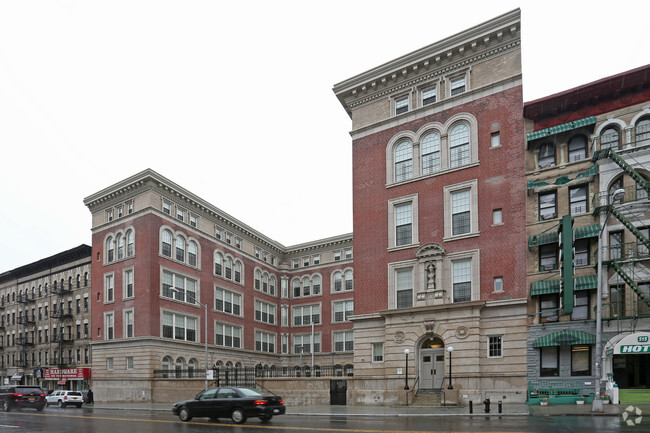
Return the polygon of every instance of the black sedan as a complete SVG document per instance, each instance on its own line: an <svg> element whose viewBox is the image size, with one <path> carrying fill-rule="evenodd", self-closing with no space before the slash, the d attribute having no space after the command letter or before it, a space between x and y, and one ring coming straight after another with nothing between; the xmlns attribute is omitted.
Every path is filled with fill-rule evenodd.
<svg viewBox="0 0 650 433"><path fill-rule="evenodd" d="M240 424L245 422L250 417L258 417L263 421L268 421L275 415L284 414L286 409L283 400L278 396L264 394L257 390L252 388L228 387L212 388L200 393L193 399L175 403L172 408L172 413L179 416L180 421L188 421L195 417L208 417L213 420L229 417L235 423Z"/></svg>

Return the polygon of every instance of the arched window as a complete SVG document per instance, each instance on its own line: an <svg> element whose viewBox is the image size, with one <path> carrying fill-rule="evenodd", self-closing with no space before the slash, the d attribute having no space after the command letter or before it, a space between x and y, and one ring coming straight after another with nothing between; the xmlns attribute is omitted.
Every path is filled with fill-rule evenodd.
<svg viewBox="0 0 650 433"><path fill-rule="evenodd" d="M300 280L296 278L292 281L293 293L293 297L296 298L300 297L301 293Z"/></svg>
<svg viewBox="0 0 650 433"><path fill-rule="evenodd" d="M569 161L572 162L582 160L586 158L587 152L587 139L582 135L578 135L571 137L568 143Z"/></svg>
<svg viewBox="0 0 650 433"><path fill-rule="evenodd" d="M76 281L76 287L79 288L80 288L81 284L81 275L79 274L77 274ZM40 294L40 285L39 287L39 296Z"/></svg>
<svg viewBox="0 0 650 433"><path fill-rule="evenodd" d="M303 293L304 296L309 296L311 293L311 285L309 277L304 277L302 281L302 285Z"/></svg>
<svg viewBox="0 0 650 433"><path fill-rule="evenodd" d="M254 285L256 290L260 290L261 288L261 272L258 268L256 271L255 269L255 278Z"/></svg>
<svg viewBox="0 0 650 433"><path fill-rule="evenodd" d="M108 255L107 253L108 261L108 262L112 262L114 259L114 246L113 237L109 237L107 240L107 247Z"/></svg>
<svg viewBox="0 0 650 433"><path fill-rule="evenodd" d="M410 141L406 140L397 145L395 149L395 181L397 182L406 180L411 178L413 171L412 148L412 144Z"/></svg>
<svg viewBox="0 0 650 433"><path fill-rule="evenodd" d="M181 261L185 261L185 241L183 237L180 236L176 238L175 245L175 254L176 260Z"/></svg>
<svg viewBox="0 0 650 433"><path fill-rule="evenodd" d="M601 134L600 139L601 149L616 148L620 147L620 135L618 130L614 127L607 127Z"/></svg>
<svg viewBox="0 0 650 433"><path fill-rule="evenodd" d="M72 290L73 286L73 280L71 276L68 279L68 289L71 290Z"/></svg>
<svg viewBox="0 0 650 433"><path fill-rule="evenodd" d="M197 245L194 241L190 241L188 247L188 263L192 266L197 266L197 258L198 250Z"/></svg>
<svg viewBox="0 0 650 433"><path fill-rule="evenodd" d="M89 279L89 275L88 272L85 272L84 275L84 287L87 287ZM46 286L45 292L47 293L47 283Z"/></svg>
<svg viewBox="0 0 650 433"><path fill-rule="evenodd" d="M180 357L176 359L175 368L175 377L178 378L184 377L183 376L184 363L185 364L184 358Z"/></svg>
<svg viewBox="0 0 650 433"><path fill-rule="evenodd" d="M166 230L164 230L162 234L162 253L164 256L171 257L172 235L170 231Z"/></svg>
<svg viewBox="0 0 650 433"><path fill-rule="evenodd" d="M449 134L450 140L450 167L457 167L468 164L470 161L469 128L466 123L460 123L452 128Z"/></svg>
<svg viewBox="0 0 650 433"><path fill-rule="evenodd" d="M163 370L162 374L163 378L168 378L170 374L173 367L173 361L171 357L169 356L165 356L162 361L162 370Z"/></svg>
<svg viewBox="0 0 650 433"><path fill-rule="evenodd" d="M342 276L341 272L336 271L333 275L334 287L334 291L338 292L342 290Z"/></svg>
<svg viewBox="0 0 650 433"><path fill-rule="evenodd" d="M188 378L193 378L195 373L196 365L198 364L196 360L194 359L190 359L188 362L187 366L188 374Z"/></svg>
<svg viewBox="0 0 650 433"><path fill-rule="evenodd" d="M134 232L133 230L129 230L126 234L127 244L127 251L126 253L128 257L130 257L134 255Z"/></svg>
<svg viewBox="0 0 650 433"><path fill-rule="evenodd" d="M644 146L650 144L650 118L643 118L636 124L635 131L635 138L636 146Z"/></svg>
<svg viewBox="0 0 650 433"><path fill-rule="evenodd" d="M441 166L440 137L438 133L433 132L428 134L422 139L421 148L422 155L421 159L422 165L422 174L424 175L431 174L440 170Z"/></svg>
<svg viewBox="0 0 650 433"><path fill-rule="evenodd" d="M234 280L239 283L241 282L242 268L242 264L241 262L237 260L234 265L235 272L234 273Z"/></svg>
<svg viewBox="0 0 650 433"><path fill-rule="evenodd" d="M222 274L223 257L221 253L217 252L215 252L214 259L215 267L215 271L214 271L216 275L221 276Z"/></svg>
<svg viewBox="0 0 650 433"><path fill-rule="evenodd" d="M272 275L269 280L269 292L271 295L275 295L276 280L275 276Z"/></svg>
<svg viewBox="0 0 650 433"><path fill-rule="evenodd" d="M315 275L312 280L313 284L313 294L316 295L320 294L321 292L321 279L320 275Z"/></svg>
<svg viewBox="0 0 650 433"><path fill-rule="evenodd" d="M262 278L262 290L264 293L268 293L268 278L270 277L265 272Z"/></svg>
<svg viewBox="0 0 650 433"><path fill-rule="evenodd" d="M345 271L345 290L353 290L353 274L352 270L349 270Z"/></svg>
<svg viewBox="0 0 650 433"><path fill-rule="evenodd" d="M623 187L623 176L619 176L618 178L613 181L608 190L609 200L609 204L614 204L614 194L616 190L624 188ZM620 199L615 203L620 203L622 199Z"/></svg>
<svg viewBox="0 0 650 433"><path fill-rule="evenodd" d="M117 259L123 259L124 257L124 252L125 246L124 237L121 233L116 236L117 244Z"/></svg>
<svg viewBox="0 0 650 433"><path fill-rule="evenodd" d="M637 182L636 185L636 200L640 200L648 198L648 193L641 183ZM646 184L650 184L646 176L643 176L646 182Z"/></svg>
<svg viewBox="0 0 650 433"><path fill-rule="evenodd" d="M232 279L232 260L230 257L226 257L225 260L225 277L228 279Z"/></svg>

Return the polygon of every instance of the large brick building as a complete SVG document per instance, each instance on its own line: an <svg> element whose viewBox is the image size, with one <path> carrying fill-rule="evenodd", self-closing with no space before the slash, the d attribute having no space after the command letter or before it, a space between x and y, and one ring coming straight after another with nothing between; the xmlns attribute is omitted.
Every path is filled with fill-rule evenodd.
<svg viewBox="0 0 650 433"><path fill-rule="evenodd" d="M357 393L356 402L404 402L408 394L404 390L418 377L418 390L448 388L451 384L463 400L481 400L486 394L523 401L526 371L526 274L522 263L526 261L524 137L519 13L518 9L336 84L334 91L352 120L355 295L354 336L355 378L375 379L377 386ZM460 397L449 391L444 397L448 400Z"/></svg>

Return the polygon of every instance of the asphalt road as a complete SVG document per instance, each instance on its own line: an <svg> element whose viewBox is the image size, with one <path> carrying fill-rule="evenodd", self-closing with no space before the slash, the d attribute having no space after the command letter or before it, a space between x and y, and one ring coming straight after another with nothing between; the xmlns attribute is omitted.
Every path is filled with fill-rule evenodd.
<svg viewBox="0 0 650 433"><path fill-rule="evenodd" d="M0 432L95 433L166 433L175 432L192 433L196 432L243 433L279 433L324 432L347 433L426 432L561 432L581 433L608 432L650 432L650 418L642 420L640 425L628 426L617 416L568 416L546 417L519 416L498 418L472 417L383 417L307 416L285 415L274 418L265 424L258 419L249 419L244 425L235 425L227 418L214 423L206 418L196 418L185 424L170 413L135 410L116 410L85 408L71 408L61 409L48 407L42 412L27 410L0 413Z"/></svg>

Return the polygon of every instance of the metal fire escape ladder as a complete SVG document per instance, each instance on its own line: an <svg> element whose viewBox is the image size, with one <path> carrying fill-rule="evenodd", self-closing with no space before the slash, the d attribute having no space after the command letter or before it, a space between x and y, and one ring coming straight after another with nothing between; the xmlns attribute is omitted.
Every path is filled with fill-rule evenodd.
<svg viewBox="0 0 650 433"><path fill-rule="evenodd" d="M638 296L646 305L650 307L650 297L642 291L636 283L623 269L619 261L615 260L611 260L610 264L616 271L619 275L625 282Z"/></svg>
<svg viewBox="0 0 650 433"><path fill-rule="evenodd" d="M650 250L650 240L639 230L632 224L630 220L625 217L615 206L611 206L611 214L615 216L629 231L633 233L638 240L640 242L647 248Z"/></svg>
<svg viewBox="0 0 650 433"><path fill-rule="evenodd" d="M636 183L642 187L650 197L650 183L625 161L623 157L610 148L606 149L602 149L595 152L592 158L594 162L600 159L610 159L614 162L628 175L634 179Z"/></svg>

